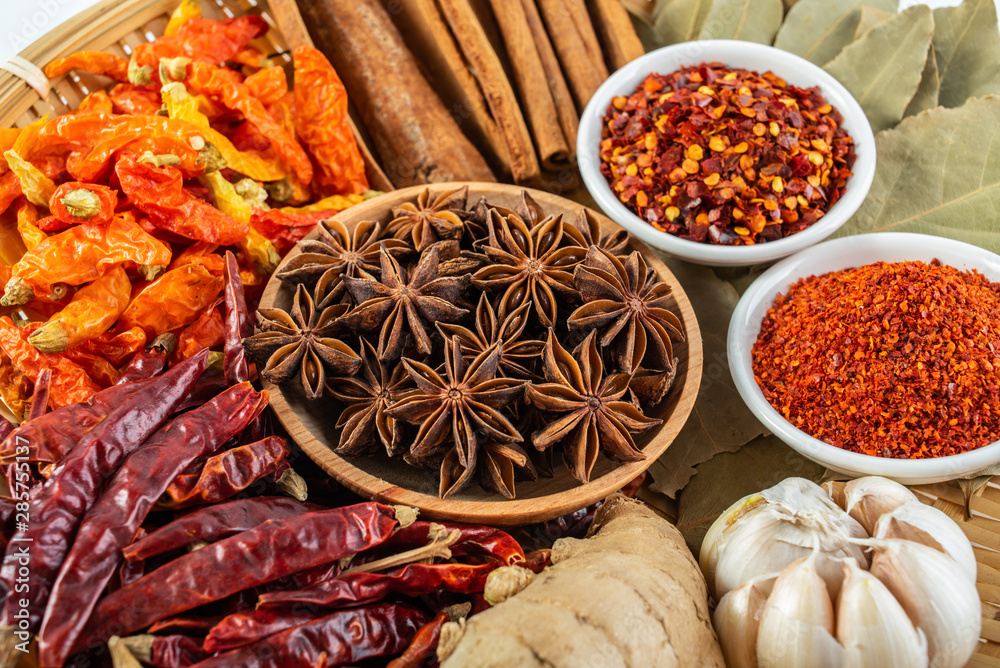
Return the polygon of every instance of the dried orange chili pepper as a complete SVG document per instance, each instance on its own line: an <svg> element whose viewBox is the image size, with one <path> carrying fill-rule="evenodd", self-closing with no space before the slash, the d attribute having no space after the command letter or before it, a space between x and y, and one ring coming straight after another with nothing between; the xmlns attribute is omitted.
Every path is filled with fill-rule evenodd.
<svg viewBox="0 0 1000 668"><path fill-rule="evenodd" d="M19 182L19 191L30 201L39 206L47 206L55 187L54 182L37 167L20 155L14 148L3 153L8 165Z"/></svg>
<svg viewBox="0 0 1000 668"><path fill-rule="evenodd" d="M216 348L222 345L224 341L224 326L222 316L216 304L211 305L193 322L184 329L178 337L178 343L171 360L174 363L187 359L203 348Z"/></svg>
<svg viewBox="0 0 1000 668"><path fill-rule="evenodd" d="M223 277L225 263L223 257L215 252L219 246L205 242L196 242L183 250L180 254L176 255L168 268L170 270L191 264L199 264L208 270L213 275Z"/></svg>
<svg viewBox="0 0 1000 668"><path fill-rule="evenodd" d="M72 224L87 222L94 224L102 224L110 222L114 216L118 201L117 192L103 185L77 182L66 182L56 188L49 202L49 209L52 214L65 223Z"/></svg>
<svg viewBox="0 0 1000 668"><path fill-rule="evenodd" d="M277 123L260 102L254 98L244 84L233 82L223 75L221 69L205 63L193 62L189 67L189 73L185 82L188 88L192 92L216 98L228 108L239 112L262 133L268 136L276 153L293 171L299 179L308 184L313 178L313 167L308 156L293 136Z"/></svg>
<svg viewBox="0 0 1000 668"><path fill-rule="evenodd" d="M31 382L5 354L0 348L0 401L19 419L23 418L31 393Z"/></svg>
<svg viewBox="0 0 1000 668"><path fill-rule="evenodd" d="M184 187L182 172L171 166L158 167L152 164L138 162L127 156L120 159L114 168L123 190L134 205L149 216L151 222L157 227L190 239L221 245L233 245L245 238L249 229L247 224L238 222L203 200L190 194Z"/></svg>
<svg viewBox="0 0 1000 668"><path fill-rule="evenodd" d="M174 34L161 36L152 42L140 44L133 48L132 59L132 69L148 68L147 73L154 78L161 59L185 57L195 61L214 64L230 60L252 40L264 34L268 29L268 24L260 16L246 15L220 22L209 19L193 17L180 24Z"/></svg>
<svg viewBox="0 0 1000 668"><path fill-rule="evenodd" d="M128 306L132 287L127 274L121 266L117 266L93 282L83 287L74 294L69 304L29 335L28 341L42 352L51 353L66 350L105 332L111 328Z"/></svg>
<svg viewBox="0 0 1000 668"><path fill-rule="evenodd" d="M110 97L106 91L102 90L98 90L90 93L81 101L76 110L67 113L79 113L98 112L110 114L114 112L114 106Z"/></svg>
<svg viewBox="0 0 1000 668"><path fill-rule="evenodd" d="M21 132L20 128L4 128L0 130L0 154L13 148ZM10 170L5 160L0 160L0 175L5 174Z"/></svg>
<svg viewBox="0 0 1000 668"><path fill-rule="evenodd" d="M251 46L245 46L230 59L233 63L243 65L250 68L268 69L274 66L273 62L259 50Z"/></svg>
<svg viewBox="0 0 1000 668"><path fill-rule="evenodd" d="M278 101L281 97L289 92L287 78L282 67L269 67L247 76L243 83L247 86L249 92L263 104L268 107Z"/></svg>
<svg viewBox="0 0 1000 668"><path fill-rule="evenodd" d="M223 280L213 275L200 265L191 264L166 272L137 293L120 318L117 326L119 331L141 326L149 339L161 333L173 330L192 322L210 304L217 298L223 287Z"/></svg>
<svg viewBox="0 0 1000 668"><path fill-rule="evenodd" d="M279 209L266 210L256 209L252 213L251 224L254 229L271 241L281 255L286 254L295 244L298 240L304 237L313 230L319 221L334 215L334 212L324 211L312 213L288 214Z"/></svg>
<svg viewBox="0 0 1000 668"><path fill-rule="evenodd" d="M113 87L109 93L113 107L114 113L125 115L135 115L154 116L158 112L162 105L158 94L155 90L127 83L123 83Z"/></svg>
<svg viewBox="0 0 1000 668"><path fill-rule="evenodd" d="M182 25L192 19L201 18L202 14L200 4L200 0L182 0L172 13L163 34L166 36L173 36L179 31Z"/></svg>
<svg viewBox="0 0 1000 668"><path fill-rule="evenodd" d="M110 77L120 82L128 82L128 59L114 54L100 51L79 51L51 62L44 68L45 76L51 79L64 75L72 70L76 70Z"/></svg>
<svg viewBox="0 0 1000 668"><path fill-rule="evenodd" d="M294 72L295 120L296 133L309 149L318 166L316 182L322 195L343 194L360 194L369 189L363 159L349 125L347 92L339 77L325 56L314 47L300 46L293 51ZM308 184L309 180L296 172L300 179Z"/></svg>
<svg viewBox="0 0 1000 668"><path fill-rule="evenodd" d="M60 353L67 359L79 365L98 386L103 389L114 385L118 382L120 375L119 371L104 357L83 351L78 348L73 348Z"/></svg>
<svg viewBox="0 0 1000 668"><path fill-rule="evenodd" d="M121 366L137 352L145 346L146 340L145 331L140 327L135 327L121 332L107 332L84 342L78 347L82 351L103 357L117 367Z"/></svg>
<svg viewBox="0 0 1000 668"><path fill-rule="evenodd" d="M7 315L0 319L0 348L11 360L14 366L34 382L43 369L51 369L49 403L55 408L84 401L101 389L79 365L71 361L61 354L43 354L28 343L23 333Z"/></svg>
<svg viewBox="0 0 1000 668"><path fill-rule="evenodd" d="M22 195L20 181L16 173L9 170L0 176L0 213L6 211L15 200Z"/></svg>
<svg viewBox="0 0 1000 668"><path fill-rule="evenodd" d="M2 305L23 304L34 296L51 294L54 283L80 285L97 279L114 266L130 261L140 267L163 267L169 264L171 257L170 249L143 230L137 223L116 216L108 225L81 224L49 237L23 256L13 267L12 276L6 286Z"/></svg>

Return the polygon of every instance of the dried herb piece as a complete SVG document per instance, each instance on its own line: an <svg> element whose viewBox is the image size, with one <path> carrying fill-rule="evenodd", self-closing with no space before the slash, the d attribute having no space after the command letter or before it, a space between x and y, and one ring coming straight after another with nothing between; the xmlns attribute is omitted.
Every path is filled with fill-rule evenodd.
<svg viewBox="0 0 1000 668"><path fill-rule="evenodd" d="M641 366L648 356L647 367L659 370L670 370L673 365L673 351L671 339L684 341L683 326L678 317L666 308L671 296L670 287L658 279L648 267L639 252L635 251L623 262L608 252L592 246L585 261L575 269L575 282L585 303L571 314L567 321L571 329L594 327L600 334L600 344L602 348L610 347L616 366L627 374Z"/></svg>
<svg viewBox="0 0 1000 668"><path fill-rule="evenodd" d="M520 340L528 321L528 311L532 302L527 302L521 305L500 322L486 293L482 293L476 311L475 332L463 326L444 323L436 324L442 335L456 337L461 341L462 354L473 359L495 345L500 349L499 375L528 378L534 375L532 369L542 350L542 342L534 339Z"/></svg>
<svg viewBox="0 0 1000 668"><path fill-rule="evenodd" d="M771 45L782 22L784 10L781 0L712 0L710 9L706 16L698 39L734 39Z"/></svg>
<svg viewBox="0 0 1000 668"><path fill-rule="evenodd" d="M644 458L643 452L637 449L631 435L661 424L661 420L648 418L631 403L622 399L628 389L629 376L625 374L604 375L604 365L597 347L595 331L588 335L575 356L560 345L553 330L550 330L544 351L545 384L529 385L525 391L526 400L540 409L559 415L548 426L532 435L532 444L541 451L562 442L564 460L572 474L583 483L588 483L600 450L610 458L619 461L638 461Z"/></svg>
<svg viewBox="0 0 1000 668"><path fill-rule="evenodd" d="M774 41L774 46L800 56L820 66L829 62L845 47L854 41L856 31L861 20L863 5L895 13L898 0L800 0L788 12Z"/></svg>
<svg viewBox="0 0 1000 668"><path fill-rule="evenodd" d="M446 348L444 377L426 364L405 358L402 362L418 390L400 399L388 411L389 415L413 424L420 424L420 428L410 448L410 455L420 461L442 450L443 443L456 451L457 460L467 472L467 476L455 482L451 487L460 488L475 471L479 443L490 440L506 443L516 443L523 440L522 436L500 410L520 397L525 385L524 381L496 377L501 353L499 346L493 346L482 353L467 366L461 350L461 341L452 336ZM442 489L442 497L449 490Z"/></svg>
<svg viewBox="0 0 1000 668"><path fill-rule="evenodd" d="M406 329L412 334L418 351L425 356L431 354L433 347L426 328L428 323L454 322L467 315L468 311L453 305L471 282L471 274L460 277L438 277L439 254L437 248L432 247L422 253L418 263L408 278L406 272L383 244L380 254L381 279L344 277L347 288L358 306L345 314L339 321L342 325L355 331L368 332L379 331L378 358L392 360L399 358L404 346Z"/></svg>
<svg viewBox="0 0 1000 668"><path fill-rule="evenodd" d="M243 341L247 354L262 368L261 375L270 382L283 383L299 373L303 389L311 400L323 395L327 368L338 374L354 374L360 367L363 361L347 344L330 336L337 328L337 317L343 313L343 305L334 305L320 311L306 288L300 284L296 289L291 310L287 312L279 309L261 309L256 313L259 332Z"/></svg>
<svg viewBox="0 0 1000 668"><path fill-rule="evenodd" d="M419 195L416 203L406 202L392 210L393 219L387 226L387 233L412 244L420 252L441 239L456 239L462 237L463 223L458 214L464 213L468 192L468 186L463 186L454 190L445 192L430 200L430 189L426 189Z"/></svg>
<svg viewBox="0 0 1000 668"><path fill-rule="evenodd" d="M712 5L712 0L662 0L657 2L654 12L653 23L656 34L662 41L664 45L697 40L708 13Z"/></svg>
<svg viewBox="0 0 1000 668"><path fill-rule="evenodd" d="M583 236L575 227L564 223L561 215L549 217L530 228L521 217L513 213L503 215L498 209L491 209L489 221L489 240L483 250L492 263L476 272L473 278L476 287L492 293L503 292L498 305L498 315L502 319L528 301L532 302L534 311L543 327L555 327L558 314L558 302L577 298L571 271L586 255Z"/></svg>
<svg viewBox="0 0 1000 668"><path fill-rule="evenodd" d="M395 393L409 381L402 364L392 365L381 359L370 342L363 339L360 350L362 362L360 373L347 376L334 376L327 381L327 389L330 395L346 404L339 417L336 426L341 432L337 453L343 455L358 455L374 448L376 434L390 456L399 453L402 430L395 418L386 413Z"/></svg>
<svg viewBox="0 0 1000 668"><path fill-rule="evenodd" d="M940 88L940 82L933 41L929 46L919 86L904 111L904 117L915 115L920 112L937 107Z"/></svg>
<svg viewBox="0 0 1000 668"><path fill-rule="evenodd" d="M939 96L940 104L947 107L959 107L965 104L968 98L1000 93L1000 36L998 32L997 11L993 0L966 0L957 7L943 7L933 10L934 26L933 42L941 86Z"/></svg>

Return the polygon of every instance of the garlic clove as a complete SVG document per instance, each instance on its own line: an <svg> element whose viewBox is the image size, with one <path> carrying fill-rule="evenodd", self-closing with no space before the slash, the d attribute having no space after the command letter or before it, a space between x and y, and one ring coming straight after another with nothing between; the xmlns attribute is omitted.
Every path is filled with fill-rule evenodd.
<svg viewBox="0 0 1000 668"><path fill-rule="evenodd" d="M866 476L848 482L844 490L846 502L845 511L858 522L869 536L874 535L874 528L880 516L907 502L919 502L916 496L904 486L892 480L879 476Z"/></svg>
<svg viewBox="0 0 1000 668"><path fill-rule="evenodd" d="M936 549L911 540L887 539L872 539L862 542L875 550L870 573L883 582L903 608L915 626L926 635L930 665L936 668L962 668L977 647L981 629L981 604L975 584L970 581L953 559Z"/></svg>
<svg viewBox="0 0 1000 668"><path fill-rule="evenodd" d="M808 557L795 561L781 572L762 610L757 639L757 656L759 668L784 668L790 666L808 666L818 668L841 668L843 649L834 637L834 610L826 584L816 569L818 550Z"/></svg>
<svg viewBox="0 0 1000 668"><path fill-rule="evenodd" d="M859 568L853 561L847 560L844 564L845 577L837 604L837 638L843 648L843 668L925 668L928 664L927 640L922 631L916 629L900 604L884 584L870 573Z"/></svg>
<svg viewBox="0 0 1000 668"><path fill-rule="evenodd" d="M890 512L882 515L875 526L874 537L880 539L891 538L915 541L941 551L951 557L972 583L976 582L978 568L975 555L970 542L959 526L946 514L938 509L915 500L899 506Z"/></svg>
<svg viewBox="0 0 1000 668"><path fill-rule="evenodd" d="M699 555L699 564L710 588L714 580L720 545L723 534L745 515L767 501L758 492L744 497L734 503L716 519L710 527L703 540Z"/></svg>
<svg viewBox="0 0 1000 668"><path fill-rule="evenodd" d="M713 615L713 621L728 668L757 668L757 637L761 612L778 574L771 574L762 578L755 579L727 593L719 602Z"/></svg>
<svg viewBox="0 0 1000 668"><path fill-rule="evenodd" d="M841 481L827 481L821 485L822 488L836 505L842 509L846 509L846 495L845 491L846 483Z"/></svg>

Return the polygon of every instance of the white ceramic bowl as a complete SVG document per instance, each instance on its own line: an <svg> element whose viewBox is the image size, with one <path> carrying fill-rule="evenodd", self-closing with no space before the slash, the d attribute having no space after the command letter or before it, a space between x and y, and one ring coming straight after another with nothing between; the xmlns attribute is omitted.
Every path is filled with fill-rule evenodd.
<svg viewBox="0 0 1000 668"><path fill-rule="evenodd" d="M795 55L773 47L747 42L728 40L704 40L678 44L650 52L619 69L597 90L582 115L577 140L578 163L587 189L608 216L646 243L688 261L715 266L739 266L769 262L799 251L824 239L842 226L858 208L867 194L874 176L876 157L874 136L862 108L841 84L819 67ZM668 74L684 66L695 65L703 62L717 62L761 72L772 71L792 85L806 88L818 85L823 95L843 116L843 126L854 139L857 159L842 197L819 221L802 231L785 238L752 246L723 246L689 241L656 229L638 217L619 200L600 171L599 148L604 115L612 99L619 95L629 95L652 72Z"/></svg>
<svg viewBox="0 0 1000 668"><path fill-rule="evenodd" d="M855 476L882 475L906 484L924 484L949 480L968 475L1000 462L1000 441L960 454L929 459L908 460L876 457L844 450L812 437L791 425L769 403L754 379L751 363L751 349L759 333L764 316L778 294L783 293L800 278L882 261L922 260L928 262L936 258L943 263L963 270L976 269L992 281L1000 281L1000 256L970 244L928 235L901 233L881 233L856 236L824 242L777 263L758 278L742 296L730 322L727 345L731 372L740 395L759 420L783 441L803 455L829 468Z"/></svg>

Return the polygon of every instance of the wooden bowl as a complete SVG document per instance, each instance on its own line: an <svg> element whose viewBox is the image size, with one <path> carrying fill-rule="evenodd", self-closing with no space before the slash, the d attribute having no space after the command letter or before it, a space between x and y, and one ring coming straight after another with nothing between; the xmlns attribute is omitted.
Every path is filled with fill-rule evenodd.
<svg viewBox="0 0 1000 668"><path fill-rule="evenodd" d="M418 507L426 518L500 525L516 525L549 520L599 501L637 477L668 448L682 428L693 407L702 375L702 338L692 307L680 283L650 248L633 238L630 245L639 251L661 279L671 286L674 301L669 307L683 322L686 342L675 343L674 352L679 359L676 379L666 398L649 413L664 423L636 437L636 443L646 456L644 461L620 464L601 457L594 468L591 482L581 485L559 461L553 478L538 477L535 481L517 481L517 499L508 500L479 488L474 482L456 495L443 500L437 496L437 472L414 469L397 458L390 459L380 447L374 456L342 457L332 452L339 440L335 399L308 400L297 383L291 382L278 386L265 382L275 413L292 438L327 473L357 494L383 502ZM583 205L548 193L504 184L469 183L469 202L475 202L483 195L492 203L513 209L524 189L549 213L561 213L573 220ZM391 208L416 199L424 185L395 191L346 210L335 217L349 228L363 220L389 221ZM262 296L261 307L289 308L294 290L272 276ZM437 184L430 186L432 193L453 189L461 184ZM616 227L615 223L600 214L593 212L608 231ZM287 256L281 266L300 252L295 248Z"/></svg>

